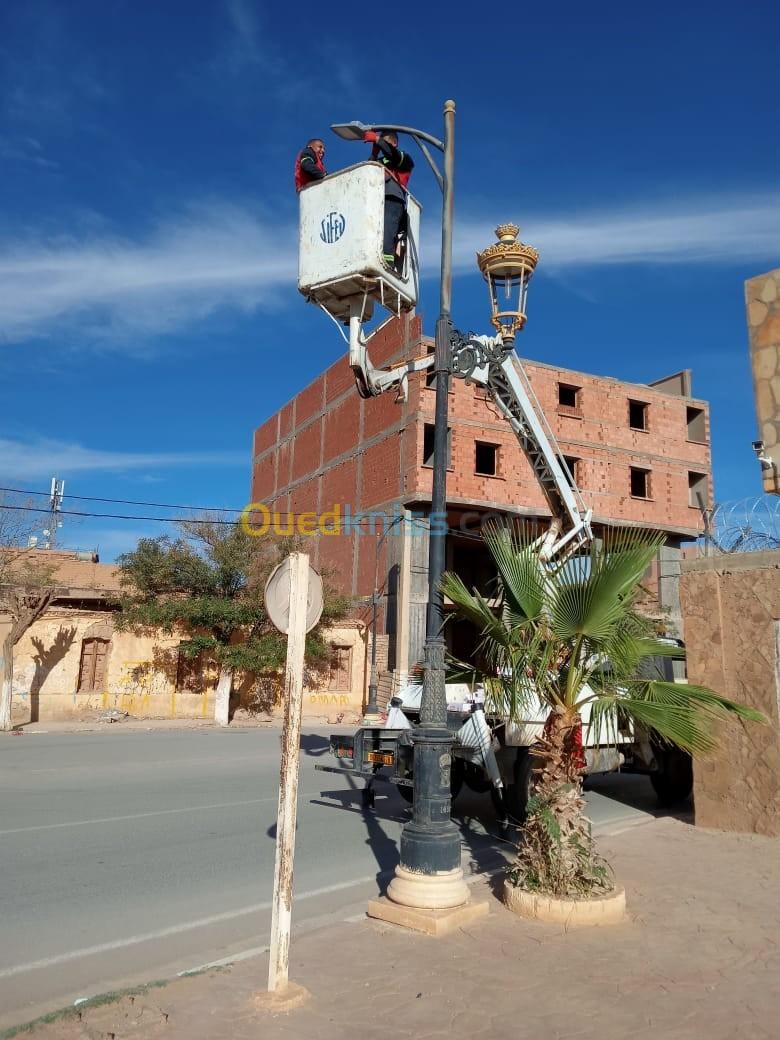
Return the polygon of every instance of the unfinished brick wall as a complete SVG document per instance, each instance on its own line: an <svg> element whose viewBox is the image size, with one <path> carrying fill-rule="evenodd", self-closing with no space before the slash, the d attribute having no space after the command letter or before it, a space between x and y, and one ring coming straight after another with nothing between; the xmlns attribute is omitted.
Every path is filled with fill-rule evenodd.
<svg viewBox="0 0 780 1040"><path fill-rule="evenodd" d="M667 391L531 362L523 364L564 454L578 459L577 480L597 522L631 522L668 532L673 538L695 537L703 530L700 508L690 505L689 474L703 474L708 500L712 501L708 404L670 391L685 387L685 380L670 383ZM350 505L354 514L373 509L390 513L401 504L420 506L431 499L432 468L423 464L424 424L434 422L435 392L421 375L410 378L408 403L398 404L393 393L361 401L345 356L338 360L256 431L254 441L253 488L256 501L279 501L278 509L330 511L335 503ZM483 390L453 378L450 399L453 462L447 479L450 505L508 510L535 516L547 516L546 503L530 467L506 421L497 412ZM374 584L365 550L354 536L319 538L313 553L319 566L332 568L346 593L368 597ZM422 336L419 316L388 321L369 339L372 362L385 366L430 352L434 341ZM494 477L475 473L475 442L498 444L498 468ZM631 466L649 470L648 497L631 496L629 471ZM629 399L646 404L646 430L630 429ZM559 404L559 384L578 387L576 408ZM691 409L702 416L694 438L689 439L688 414Z"/></svg>
<svg viewBox="0 0 780 1040"><path fill-rule="evenodd" d="M743 723L723 727L723 747L715 754L694 764L696 824L728 830L780 835L780 740L778 652L780 648L780 551L739 554L683 561L680 589L686 636L688 677L691 682L701 684L762 711L769 720L769 727Z"/></svg>
<svg viewBox="0 0 780 1040"><path fill-rule="evenodd" d="M712 502L708 407L705 401L671 395L646 386L526 361L523 367L564 454L578 459L577 482L597 521L628 521L696 538L703 527L700 507L689 505L689 474L703 474L707 490L705 504ZM448 499L453 503L479 502L544 515L546 507L540 488L506 421L499 415L483 389L453 379L450 410L453 470L448 480ZM416 377L418 459L421 464L424 425L434 422L435 389L426 387L424 377ZM478 440L499 445L497 476L484 477L475 473L475 444ZM631 496L630 467L648 470L648 497ZM688 440L688 409L703 411L704 440ZM646 404L646 430L631 429L629 421L629 400ZM431 496L432 470L419 464L414 489L420 497ZM577 409L559 405L558 384L577 387Z"/></svg>

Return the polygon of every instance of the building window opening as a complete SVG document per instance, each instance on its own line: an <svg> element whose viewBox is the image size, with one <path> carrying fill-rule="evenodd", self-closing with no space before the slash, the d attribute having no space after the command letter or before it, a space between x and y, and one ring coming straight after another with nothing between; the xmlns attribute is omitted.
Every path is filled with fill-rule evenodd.
<svg viewBox="0 0 780 1040"><path fill-rule="evenodd" d="M706 434L705 413L704 409L693 407L687 407L687 440L699 443L706 443Z"/></svg>
<svg viewBox="0 0 780 1040"><path fill-rule="evenodd" d="M568 479L570 476L570 482L577 486L580 478L579 467L580 459L576 457L563 455L561 457L564 464L564 474ZM566 472L568 469L568 475Z"/></svg>
<svg viewBox="0 0 780 1040"><path fill-rule="evenodd" d="M650 499L650 471L642 468L630 467L630 491L631 497L645 499Z"/></svg>
<svg viewBox="0 0 780 1040"><path fill-rule="evenodd" d="M432 467L434 460L434 448L435 424L424 423L423 440L423 466ZM448 429L447 469L451 468L451 428Z"/></svg>
<svg viewBox="0 0 780 1040"><path fill-rule="evenodd" d="M629 425L631 429L645 431L648 429L648 407L647 403L635 400L629 400L628 404L629 408Z"/></svg>
<svg viewBox="0 0 780 1040"><path fill-rule="evenodd" d="M495 444L487 443L477 441L475 444L475 472L477 475L494 476L498 475L498 450L499 446Z"/></svg>
<svg viewBox="0 0 780 1040"><path fill-rule="evenodd" d="M334 645L331 651L329 682L329 689L334 692L350 692L351 688L352 647L348 646Z"/></svg>
<svg viewBox="0 0 780 1040"><path fill-rule="evenodd" d="M425 386L429 388L436 388L437 374L435 370L435 366L433 366L426 370ZM435 355L435 348L430 347L427 352L429 357Z"/></svg>
<svg viewBox="0 0 780 1040"><path fill-rule="evenodd" d="M558 403L560 407L575 409L579 409L580 405L580 387L567 384L558 383Z"/></svg>
<svg viewBox="0 0 780 1040"><path fill-rule="evenodd" d="M706 473L690 472L688 474L689 500L689 505L699 509L703 509L707 507L708 501L708 478Z"/></svg>
<svg viewBox="0 0 780 1040"><path fill-rule="evenodd" d="M106 639L93 638L83 640L80 664L78 690L83 691L98 691L103 689L105 682L108 651L110 641Z"/></svg>

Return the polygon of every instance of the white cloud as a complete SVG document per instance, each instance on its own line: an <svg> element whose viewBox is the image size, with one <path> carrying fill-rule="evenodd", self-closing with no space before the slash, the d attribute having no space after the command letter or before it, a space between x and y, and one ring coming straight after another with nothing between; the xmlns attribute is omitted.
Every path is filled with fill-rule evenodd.
<svg viewBox="0 0 780 1040"><path fill-rule="evenodd" d="M276 291L294 286L297 266L295 231L288 233L263 222L249 210L221 204L192 210L185 216L161 226L145 240L135 241L103 234L80 239L12 242L0 249L0 337L14 342L72 325L109 335L158 334L174 331L225 307L251 312L262 303L273 303Z"/></svg>
<svg viewBox="0 0 780 1040"><path fill-rule="evenodd" d="M278 308L283 294L292 300L297 274L297 234L294 224L268 221L249 208L213 203L191 208L140 239L114 236L97 224L77 238L15 241L0 247L0 339L14 342L55 333L62 338L109 341L114 338L140 345L150 337L184 329L218 311L252 312L261 307ZM648 264L653 265L745 262L776 263L780 249L780 195L684 201L550 217L532 215L523 223L521 237L539 247L545 269L562 272L576 265ZM472 271L475 252L489 243L495 223L516 215L512 204L497 201L491 212L477 218L472 212L456 222L455 270ZM423 275L436 276L439 241L435 219L426 221Z"/></svg>
<svg viewBox="0 0 780 1040"><path fill-rule="evenodd" d="M574 265L639 264L659 265L777 260L780 253L780 193L765 193L746 198L735 196L705 199L680 200L608 211L575 213L558 217L530 216L522 224L520 237L538 247L545 267L563 269ZM512 205L502 203L494 208L492 216L477 221L473 216L456 226L454 264L459 268L473 267L475 252L488 244L494 224L516 218Z"/></svg>
<svg viewBox="0 0 780 1040"><path fill-rule="evenodd" d="M65 477L81 472L122 472L162 468L166 469L208 465L231 466L247 466L246 452L155 452L141 453L110 451L90 448L79 444L44 438L40 438L27 443L17 440L0 438L0 479L21 478L28 481L40 477L50 478L53 473Z"/></svg>

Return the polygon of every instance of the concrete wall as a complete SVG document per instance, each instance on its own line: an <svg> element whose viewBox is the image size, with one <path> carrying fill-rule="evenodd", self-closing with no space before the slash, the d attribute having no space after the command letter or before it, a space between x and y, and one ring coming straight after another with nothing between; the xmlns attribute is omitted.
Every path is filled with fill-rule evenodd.
<svg viewBox="0 0 780 1040"><path fill-rule="evenodd" d="M770 721L768 728L752 724L724 726L722 750L695 765L695 791L696 822L704 826L780 836L780 731L779 704L780 680L778 652L780 648L780 551L738 554L688 561L682 563L681 600L685 626L689 682L702 684L762 711Z"/></svg>
<svg viewBox="0 0 780 1040"><path fill-rule="evenodd" d="M775 463L774 468L762 468L763 487L766 492L780 493L780 268L748 280L745 284L750 356L753 379L759 439L764 440L764 454Z"/></svg>
<svg viewBox="0 0 780 1040"><path fill-rule="evenodd" d="M216 671L206 666L182 683L177 667L177 637L139 636L114 630L111 612L75 609L65 606L52 608L28 630L15 649L13 713L14 723L86 717L97 711L117 709L142 718L213 718ZM364 697L366 648L365 631L359 624L349 623L331 629L327 637L334 646L345 648L349 661L346 677L343 667L339 672L309 675L304 700L304 716L310 719L353 719L361 713ZM275 716L280 714L281 683L277 679L237 678L232 704L253 713ZM110 640L104 680L99 689L88 692L78 690L83 640L95 637Z"/></svg>

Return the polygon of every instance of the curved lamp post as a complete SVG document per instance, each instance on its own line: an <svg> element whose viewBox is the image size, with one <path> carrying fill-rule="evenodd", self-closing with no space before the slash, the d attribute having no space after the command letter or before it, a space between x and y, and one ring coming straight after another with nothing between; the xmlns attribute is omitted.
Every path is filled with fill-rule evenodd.
<svg viewBox="0 0 780 1040"><path fill-rule="evenodd" d="M452 821L450 777L453 736L447 725L443 599L440 586L445 567L446 534L437 532L429 536L428 605L420 724L413 729L414 761L414 798L412 819L403 828L400 845L400 863L386 893L393 902L422 909L438 909L461 906L469 901L469 891L462 877L460 833ZM511 351L515 334L524 325L527 287L538 257L536 250L515 241L519 228L510 224L499 226L497 243L478 254L478 264L490 288L492 321L499 335L489 348L472 334L464 335L454 328L451 320L455 102L447 101L444 107L444 142L417 129L389 124L365 124L356 121L331 127L343 139L361 141L366 131L382 129L408 134L418 143L434 173L443 193L440 304L436 328L433 370L436 376L435 424L431 516L447 521L446 479L448 459L448 418L450 374L467 378L478 358L480 364L499 362ZM430 144L444 154L444 165L441 173L426 146ZM372 669L368 712L376 703L375 666Z"/></svg>
<svg viewBox="0 0 780 1040"><path fill-rule="evenodd" d="M412 820L405 825L400 840L400 863L387 894L395 902L424 909L460 906L468 901L470 895L462 876L459 832L451 819L450 767L453 737L447 727L445 679L445 644L442 631L443 602L440 585L445 563L445 535L439 533L429 538L428 608L420 721L413 734L414 756L414 799ZM434 368L436 385L433 479L431 514L446 518L446 491L448 404L451 344L452 255L455 103L449 99L444 106L444 141L413 128L390 124L366 124L355 121L331 126L336 135L348 140L361 141L366 130L391 130L409 135L418 143L441 188L443 197L440 296L439 316L436 327ZM443 171L440 172L429 151L428 144L443 153Z"/></svg>

